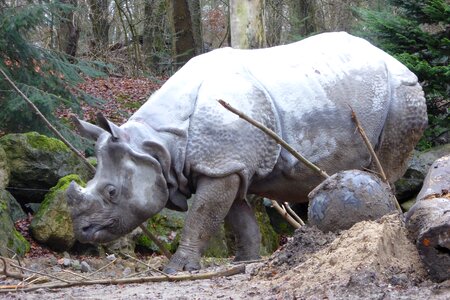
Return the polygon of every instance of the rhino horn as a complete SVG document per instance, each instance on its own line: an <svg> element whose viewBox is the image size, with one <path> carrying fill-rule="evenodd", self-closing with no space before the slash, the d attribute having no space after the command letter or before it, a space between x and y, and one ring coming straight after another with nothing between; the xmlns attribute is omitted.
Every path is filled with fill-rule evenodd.
<svg viewBox="0 0 450 300"><path fill-rule="evenodd" d="M97 121L100 127L106 131L110 133L114 140L117 140L124 136L123 130L118 126L104 117L102 113L98 112L100 113L97 113Z"/></svg>

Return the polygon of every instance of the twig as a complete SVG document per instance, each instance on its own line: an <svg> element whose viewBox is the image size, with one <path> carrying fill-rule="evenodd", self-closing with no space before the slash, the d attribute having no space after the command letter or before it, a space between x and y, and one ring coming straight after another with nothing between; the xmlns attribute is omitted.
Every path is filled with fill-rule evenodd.
<svg viewBox="0 0 450 300"><path fill-rule="evenodd" d="M70 142L66 140L62 134L54 127L27 96L20 90L2 69L0 67L0 71L6 80L10 85L26 102L29 107L45 124L65 145L71 150L87 165L90 170L94 173L96 172L96 168L92 165L89 162ZM170 254L160 241L152 234L148 230L144 230L142 224L141 227L146 235L153 241L168 258L170 258Z"/></svg>
<svg viewBox="0 0 450 300"><path fill-rule="evenodd" d="M356 113L350 105L349 105L351 112L351 117L353 121L354 121L359 132L370 154L374 161L379 173L380 178L390 187L388 180L380 162L377 155L376 154L371 143L366 134L365 131L362 126L357 117ZM402 210L399 203L395 196L394 195L393 200L394 204L397 210L402 214Z"/></svg>
<svg viewBox="0 0 450 300"><path fill-rule="evenodd" d="M287 211L282 208L275 200L271 200L273 206L277 211L279 213L296 229L300 228L301 226L301 224L299 223L290 216L287 212Z"/></svg>
<svg viewBox="0 0 450 300"><path fill-rule="evenodd" d="M41 273L43 272L37 271L23 267L16 265L11 263L11 266L27 271L31 273L37 274L48 277L64 282L68 284L72 282L58 277L51 274Z"/></svg>
<svg viewBox="0 0 450 300"><path fill-rule="evenodd" d="M303 220L294 212L288 203L289 202L284 202L284 206L285 206L289 214L302 226L306 225L305 224Z"/></svg>
<svg viewBox="0 0 450 300"><path fill-rule="evenodd" d="M218 102L225 108L259 129L265 133L269 136L290 153L296 158L303 163L309 168L314 171L321 176L328 179L329 175L326 172L320 169L320 168L309 161L288 144L279 136L276 133L259 122L253 119L242 112L234 108L228 103L223 100L219 99Z"/></svg>
<svg viewBox="0 0 450 300"><path fill-rule="evenodd" d="M165 256L169 259L170 259L172 255L158 238L151 233L146 227L146 226L142 224L138 226L143 230L143 231L158 247Z"/></svg>
<svg viewBox="0 0 450 300"><path fill-rule="evenodd" d="M79 274L75 272L73 272L69 270L62 269L63 272L68 273L75 276L79 277L86 280L90 280L90 278L86 276Z"/></svg>
<svg viewBox="0 0 450 300"><path fill-rule="evenodd" d="M129 258L137 262L142 264L142 265L146 266L150 269L167 277L169 276L168 274L164 273L165 272L159 270L144 262L125 253L122 254Z"/></svg>
<svg viewBox="0 0 450 300"><path fill-rule="evenodd" d="M105 269L116 262L118 258L115 258L114 260L104 266L100 268L94 272L90 273L87 277L90 277L97 273L98 273L103 270Z"/></svg>
<svg viewBox="0 0 450 300"><path fill-rule="evenodd" d="M52 132L54 134L67 146L86 164L91 171L95 173L95 168L88 161L77 149L72 146L70 142L65 139L62 135L47 119L34 104L14 83L0 67L0 71L6 80L9 84L26 102L29 107L45 124Z"/></svg>
<svg viewBox="0 0 450 300"><path fill-rule="evenodd" d="M4 286L0 286L0 293L6 293L19 291L24 292L33 291L39 289L48 289L65 288L77 286L85 286L99 284L110 285L138 283L155 282L163 282L168 281L170 282L196 280L200 280L231 276L245 272L245 265L242 264L222 271L199 274L190 274L184 275L139 277L115 279L106 279L86 281L71 282L64 284L55 284L37 285L32 287L24 288L16 286L8 286L8 289Z"/></svg>
<svg viewBox="0 0 450 300"><path fill-rule="evenodd" d="M5 258L4 257L0 257L0 259L3 263L3 270L0 271L1 274L3 274L8 277L16 279L22 280L27 277L20 273L10 272L9 272L8 268L8 264Z"/></svg>

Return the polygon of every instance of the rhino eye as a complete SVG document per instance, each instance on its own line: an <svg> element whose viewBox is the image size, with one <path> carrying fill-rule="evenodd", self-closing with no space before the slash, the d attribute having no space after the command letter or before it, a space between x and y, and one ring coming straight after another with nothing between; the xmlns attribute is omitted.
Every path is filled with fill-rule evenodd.
<svg viewBox="0 0 450 300"><path fill-rule="evenodd" d="M106 197L110 200L111 200L115 197L117 193L117 189L112 185L107 185L104 189L104 193Z"/></svg>

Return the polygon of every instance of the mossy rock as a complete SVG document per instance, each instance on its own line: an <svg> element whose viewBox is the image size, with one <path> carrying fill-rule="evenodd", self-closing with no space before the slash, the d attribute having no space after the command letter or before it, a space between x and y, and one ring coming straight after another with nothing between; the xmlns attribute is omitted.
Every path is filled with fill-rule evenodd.
<svg viewBox="0 0 450 300"><path fill-rule="evenodd" d="M0 190L0 256L12 257L16 253L21 256L30 250L30 245L20 233L15 229L13 220L11 219L10 202L12 196L8 192L4 190Z"/></svg>
<svg viewBox="0 0 450 300"><path fill-rule="evenodd" d="M2 199L6 199L7 204L9 213L11 218L13 222L26 218L27 216L20 205L14 197L6 190L0 189L0 198Z"/></svg>
<svg viewBox="0 0 450 300"><path fill-rule="evenodd" d="M3 148L0 145L0 189L3 189L8 186L10 174L10 170L8 165L7 163L7 159L6 154Z"/></svg>
<svg viewBox="0 0 450 300"><path fill-rule="evenodd" d="M73 230L73 225L65 194L65 192L71 181L76 181L80 186L85 186L85 184L78 175L71 174L60 179L55 187L51 188L50 192L46 196L39 209L35 215L30 225L30 231L34 239L41 243L48 245L49 247L58 251L62 251L70 249L76 241Z"/></svg>
<svg viewBox="0 0 450 300"><path fill-rule="evenodd" d="M48 189L56 185L59 179L70 174L79 174L83 180L87 181L91 175L90 171L86 165L63 143L59 140L45 136L35 132L21 134L9 134L0 138L0 145L4 150L6 154L8 166L10 170L10 176L9 185L15 188L12 193L17 200L22 203L35 202L41 202L43 199Z"/></svg>
<svg viewBox="0 0 450 300"><path fill-rule="evenodd" d="M182 228L184 223L185 213L174 211L167 209L163 209L162 211L148 220L146 227L159 239L165 244L167 248L171 253L175 252L178 246L180 239ZM144 234L141 234L138 238L136 244L139 247L155 252L159 251L158 247Z"/></svg>

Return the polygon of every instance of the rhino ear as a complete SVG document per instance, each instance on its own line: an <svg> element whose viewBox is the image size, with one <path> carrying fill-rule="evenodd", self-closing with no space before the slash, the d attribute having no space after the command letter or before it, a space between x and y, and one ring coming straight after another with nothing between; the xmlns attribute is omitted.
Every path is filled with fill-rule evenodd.
<svg viewBox="0 0 450 300"><path fill-rule="evenodd" d="M96 116L97 116L97 121L100 127L106 131L111 134L111 135L115 141L119 140L120 138L124 136L123 131L122 129L104 117L102 113L98 112Z"/></svg>
<svg viewBox="0 0 450 300"><path fill-rule="evenodd" d="M80 120L74 116L71 117L73 123L74 123L81 135L92 140L96 141L101 134L105 132L103 129L97 126L87 122Z"/></svg>
<svg viewBox="0 0 450 300"><path fill-rule="evenodd" d="M156 142L152 141L145 141L143 144L147 153L148 153L152 156L158 161L160 165L169 190L169 200L166 205L166 207L174 210L181 211L187 211L188 208L186 196L180 193L175 175L172 169L171 161L171 157L169 152L166 147Z"/></svg>

